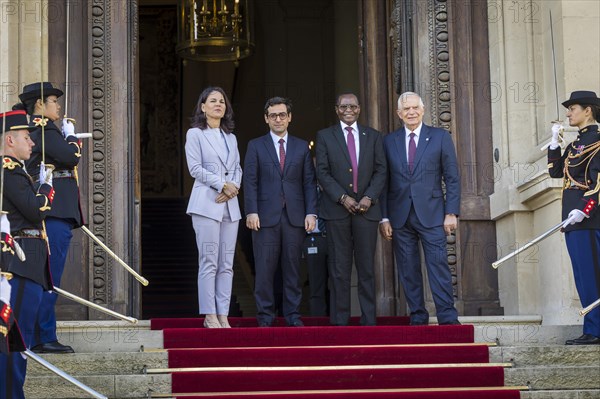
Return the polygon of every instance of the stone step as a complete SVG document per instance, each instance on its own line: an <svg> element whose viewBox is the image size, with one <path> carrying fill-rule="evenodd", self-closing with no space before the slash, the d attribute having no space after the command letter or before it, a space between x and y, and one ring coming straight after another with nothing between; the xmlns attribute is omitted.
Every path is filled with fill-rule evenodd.
<svg viewBox="0 0 600 399"><path fill-rule="evenodd" d="M600 364L595 366L559 367L527 367L509 368L505 369L505 385L513 385L528 386L533 390L562 390L571 389L575 390L582 389L591 389L595 390L600 389Z"/></svg>
<svg viewBox="0 0 600 399"><path fill-rule="evenodd" d="M107 321L64 321L58 323L58 336L61 343L71 345L78 352L135 352L145 348L157 349L163 347L162 332L150 330L150 322L146 320L141 320L136 324L115 320ZM490 316L486 317L461 317L460 320L465 324L473 324L475 328L475 342L495 342L500 346L528 346L561 345L567 340L581 335L581 326L562 326L542 325L540 316ZM430 324L438 323L435 318L430 318Z"/></svg>
<svg viewBox="0 0 600 399"><path fill-rule="evenodd" d="M87 353L61 354L40 354L39 356L69 374L81 376L84 375L122 375L143 374L145 369L156 368L168 368L168 356L167 351L162 351L142 352L109 352ZM38 377L52 375L54 374L34 361L28 361L28 375Z"/></svg>
<svg viewBox="0 0 600 399"><path fill-rule="evenodd" d="M578 337L582 334L582 327L570 325L545 325L532 323L500 322L493 321L494 317L485 317L489 321L479 322L473 321L469 322L466 318L459 318L463 324L473 324L475 328L475 342L495 342L500 346L523 346L556 345L564 345L566 340Z"/></svg>
<svg viewBox="0 0 600 399"><path fill-rule="evenodd" d="M598 366L600 363L600 345L578 346L532 346L528 347L524 346L508 347L498 346L489 348L490 358L490 362L501 363L512 362L515 368L522 367L533 367L537 366L546 367L577 366Z"/></svg>
<svg viewBox="0 0 600 399"><path fill-rule="evenodd" d="M522 391L520 397L522 399L600 399L600 390L550 390L552 391L545 390L540 391Z"/></svg>
<svg viewBox="0 0 600 399"><path fill-rule="evenodd" d="M150 330L150 322L142 320L135 324L117 320L113 321L64 321L58 323L57 335L59 340L62 344L69 345L78 353L103 352L137 352L146 349L158 349L163 348L163 342L162 331L154 331Z"/></svg>
<svg viewBox="0 0 600 399"><path fill-rule="evenodd" d="M110 398L148 398L149 392L163 393L171 392L171 375L101 375L79 376L73 376L84 384L104 395ZM24 389L26 399L78 399L91 397L79 388L57 376L44 376L36 377L28 375Z"/></svg>

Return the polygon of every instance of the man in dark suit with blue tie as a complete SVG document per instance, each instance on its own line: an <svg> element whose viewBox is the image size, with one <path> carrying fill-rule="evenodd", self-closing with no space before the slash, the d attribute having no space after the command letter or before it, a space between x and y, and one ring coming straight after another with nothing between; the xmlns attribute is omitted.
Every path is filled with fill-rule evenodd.
<svg viewBox="0 0 600 399"><path fill-rule="evenodd" d="M357 96L349 93L338 96L335 109L340 122L317 133L316 159L317 163L317 176L323 191L320 201L320 216L326 221L331 288L330 320L333 325L347 325L350 318L351 290L351 276L353 260L356 266L358 281L358 296L361 309L361 325L375 325L376 317L374 261L377 238L377 227L381 217L379 197L384 187L386 178L386 163L381 135L377 130L357 124L360 109Z"/></svg>
<svg viewBox="0 0 600 399"><path fill-rule="evenodd" d="M245 158L243 184L247 228L252 229L252 235L255 264L255 298L257 305L257 318L259 326L266 327L271 326L275 315L273 281L277 268L281 263L283 284L283 313L288 325L298 327L303 326L299 311L302 294L302 287L300 273L300 262L302 246L306 232L310 232L315 228L317 211L317 196L315 171L307 142L288 134L287 128L292 119L291 102L287 98L275 97L267 101L264 108L266 122L269 126L271 132L249 142Z"/></svg>
<svg viewBox="0 0 600 399"><path fill-rule="evenodd" d="M428 276L439 324L459 324L457 311L454 305L451 274L447 262L446 235L450 235L457 227L457 220L460 209L460 179L455 149L449 132L423 124L424 106L419 94L408 92L399 97L397 114L404 123L404 127L387 135L383 140L388 163L388 183L382 199L383 217L380 230L385 239L392 240L400 281L403 286L410 311L410 325L428 325L429 315L425 307L423 280L418 242L423 246ZM445 197L442 188L442 180L446 189Z"/></svg>

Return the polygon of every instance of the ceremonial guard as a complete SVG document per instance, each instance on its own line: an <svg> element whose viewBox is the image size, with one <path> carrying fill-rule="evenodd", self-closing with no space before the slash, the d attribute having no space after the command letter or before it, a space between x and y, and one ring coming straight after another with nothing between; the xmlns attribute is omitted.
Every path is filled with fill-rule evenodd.
<svg viewBox="0 0 600 399"><path fill-rule="evenodd" d="M16 257L12 257L7 270L13 277L10 281L11 291L9 300L14 318L16 319L23 334L25 346L30 347L33 341L34 329L41 303L43 290L52 289L48 257L48 245L44 231L43 220L50 210L54 192L52 186L52 175L48 170L39 171L41 183L36 191L33 181L26 171L23 162L30 158L34 144L30 137L27 119L25 111L15 111L0 114L0 126L5 126L2 138L4 142L4 153L2 157L3 179L3 207L8 212L11 234L15 243L19 245L26 257L24 261ZM0 399L13 399L24 398L23 391L27 363L20 353L0 354L0 375L4 383L0 387Z"/></svg>
<svg viewBox="0 0 600 399"><path fill-rule="evenodd" d="M30 125L35 128L30 135L35 144L32 156L26 164L27 169L31 172L34 181L38 181L38 173L43 162L54 167L53 175L56 194L52 209L46 219L46 226L50 248L50 261L52 277L55 285L59 288L72 236L72 229L80 227L83 223L80 205L77 168L81 155L81 145L74 133L74 126L68 118L62 119L62 133L53 122L61 118L58 100L64 93L47 82L37 82L25 86L19 97L22 103L17 105L30 115ZM39 353L71 353L74 349L58 342L56 331L56 321L55 306L57 298L57 293L45 292L35 332L35 341L32 351Z"/></svg>
<svg viewBox="0 0 600 399"><path fill-rule="evenodd" d="M562 129L561 124L555 123L552 128L553 137L548 150L548 170L551 177L564 179L562 199L562 218L565 222L563 226L567 248L571 259L576 287L583 306L587 306L599 298L600 292L600 214L597 210L600 190L600 136L596 122L600 122L600 100L594 91L575 91L562 105L566 107L570 126L578 127L579 131L577 139L568 145L562 154L559 145L559 136ZM600 308L595 308L584 317L583 335L578 338L567 340L566 345L583 345L600 344Z"/></svg>
<svg viewBox="0 0 600 399"><path fill-rule="evenodd" d="M10 304L11 290L11 286L8 280L13 276L9 273L3 272L2 270L6 271L15 253L13 237L10 234L10 223L7 217L7 212L2 211L0 218L0 227L1 231L0 244L0 342L0 354L7 354L10 352L19 352L24 350L25 346L19 329L14 317Z"/></svg>

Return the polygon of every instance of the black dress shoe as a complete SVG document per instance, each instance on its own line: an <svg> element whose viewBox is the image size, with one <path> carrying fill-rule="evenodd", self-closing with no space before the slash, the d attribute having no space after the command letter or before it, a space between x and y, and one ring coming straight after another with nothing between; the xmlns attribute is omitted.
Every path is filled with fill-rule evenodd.
<svg viewBox="0 0 600 399"><path fill-rule="evenodd" d="M32 351L36 353L75 353L71 346L61 344L57 341L53 341L53 342L41 344L37 345L32 348Z"/></svg>
<svg viewBox="0 0 600 399"><path fill-rule="evenodd" d="M454 320L452 321L439 323L439 325L462 325L458 320Z"/></svg>
<svg viewBox="0 0 600 399"><path fill-rule="evenodd" d="M575 339L574 339L572 344L569 345L600 345L600 338L590 334L585 334L580 337Z"/></svg>
<svg viewBox="0 0 600 399"><path fill-rule="evenodd" d="M299 319L297 319L288 324L289 327L304 327L304 323Z"/></svg>
<svg viewBox="0 0 600 399"><path fill-rule="evenodd" d="M425 326L429 325L429 322L427 321L410 321L410 326Z"/></svg>
<svg viewBox="0 0 600 399"><path fill-rule="evenodd" d="M271 322L263 321L259 321L258 324L259 327L272 327L272 323Z"/></svg>
<svg viewBox="0 0 600 399"><path fill-rule="evenodd" d="M577 339L577 340L581 339L585 337L585 334L577 338L573 339L566 340L565 345L573 345L575 340Z"/></svg>

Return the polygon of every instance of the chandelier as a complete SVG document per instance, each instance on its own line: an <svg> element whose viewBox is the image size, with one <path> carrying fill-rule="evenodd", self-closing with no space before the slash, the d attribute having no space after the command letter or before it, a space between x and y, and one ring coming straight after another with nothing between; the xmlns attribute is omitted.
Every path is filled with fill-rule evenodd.
<svg viewBox="0 0 600 399"><path fill-rule="evenodd" d="M241 59L250 55L254 45L251 33L251 11L249 5L249 0L179 0L178 5L178 39L176 50L179 55L184 58L199 61L215 62L232 61L236 63Z"/></svg>

